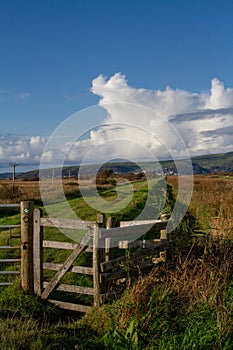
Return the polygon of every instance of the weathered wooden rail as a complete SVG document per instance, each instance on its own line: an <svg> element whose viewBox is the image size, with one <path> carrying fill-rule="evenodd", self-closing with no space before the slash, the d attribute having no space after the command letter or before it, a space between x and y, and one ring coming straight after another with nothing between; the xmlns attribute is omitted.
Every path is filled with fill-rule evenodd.
<svg viewBox="0 0 233 350"><path fill-rule="evenodd" d="M155 265L154 264L152 257L159 253L165 257L166 255L166 251L171 245L171 239L170 230L172 227L172 221L167 219L166 215L162 215L160 220L132 221L126 221L120 222L120 227L108 228L109 229L99 228L98 241L99 239L99 246L105 248L101 248L98 254L99 262L95 265L98 267L99 281L99 304L103 303L111 294L115 295L116 294L114 290L110 290L110 282L128 278L131 272L146 267ZM155 238L145 239L145 233L153 228L157 233L159 230L159 238ZM117 245L118 250L127 250L127 254L123 254L114 258L114 250ZM165 259L159 258L160 262ZM150 262L148 265L148 257ZM121 266L125 266L124 270Z"/></svg>
<svg viewBox="0 0 233 350"><path fill-rule="evenodd" d="M128 272L144 266L148 261L153 265L152 258L160 252L166 251L171 246L171 238L170 234L172 222L163 216L158 220L135 221L121 222L120 227L116 227L114 218L108 218L104 226L104 218L101 214L96 222L51 218L43 217L40 209L34 208L33 202L21 202L21 285L23 289L28 290L62 308L86 313L93 306L101 306L114 291L110 287L113 282L127 277ZM44 230L46 228L61 228L85 231L79 243L44 239ZM93 286L86 287L78 285L64 283L62 279L68 272L90 276L93 282ZM49 261L44 261L45 257L44 253L47 248L58 250L70 250L70 255L62 262L57 263ZM69 301L55 296L58 291L64 294L70 293L91 296L92 300L91 305ZM77 259L82 252L92 253L92 266L77 266ZM44 270L54 271L54 275L49 281L44 279ZM160 237L150 235L150 239L145 239L145 233L153 228ZM127 254L123 253L127 248ZM122 270L122 266L127 267Z"/></svg>

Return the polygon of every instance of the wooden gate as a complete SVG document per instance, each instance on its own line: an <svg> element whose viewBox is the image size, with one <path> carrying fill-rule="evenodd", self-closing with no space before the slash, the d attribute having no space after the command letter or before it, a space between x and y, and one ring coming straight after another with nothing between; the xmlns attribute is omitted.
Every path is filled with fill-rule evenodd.
<svg viewBox="0 0 233 350"><path fill-rule="evenodd" d="M8 286L14 283L12 277L20 274L19 265L21 261L20 254L20 245L14 243L21 238L19 233L15 234L15 229L19 229L21 225L20 224L8 224L0 225L0 229L9 232L8 238L6 240L6 244L0 246L0 262L1 266L0 273L1 278L0 281L0 286ZM15 209L20 209L20 204L0 204L0 208L1 212L3 211ZM8 216L8 213L3 216Z"/></svg>
<svg viewBox="0 0 233 350"><path fill-rule="evenodd" d="M97 283L98 276L95 270L96 253L97 249L93 248L94 241L93 237L98 233L99 224L92 222L84 222L80 220L74 220L60 219L41 217L41 213L39 209L34 210L33 224L34 228L33 243L34 288L34 292L43 299L46 299L60 307L71 310L85 312L89 310L92 305L98 305L98 281ZM43 227L53 227L65 229L80 230L86 230L85 234L79 243L63 242L51 240L44 240L43 235ZM93 302L91 306L78 304L52 298L50 297L54 291L58 291L68 293L73 293L93 296ZM93 287L86 287L61 283L61 280L67 272L92 276L93 280ZM66 250L71 250L70 254L63 263L57 263L45 262L43 253L45 248L59 249ZM93 262L92 267L80 266L74 265L75 261L83 251L89 252L93 252ZM49 282L44 280L43 274L44 270L57 271Z"/></svg>
<svg viewBox="0 0 233 350"><path fill-rule="evenodd" d="M114 220L108 218L105 229L103 215L99 215L96 222L42 217L41 209L34 209L34 202L21 202L21 205L0 205L10 208L21 208L21 225L5 225L0 227L5 229L20 228L21 234L19 246L2 246L0 249L21 249L21 258L0 260L0 262L9 263L21 262L21 287L25 290L30 291L62 308L86 313L93 306L100 306L111 294L112 282L119 281L136 268L141 268L150 261L153 267L153 256L159 253L163 253L170 247L171 237L166 228L173 223L162 216L160 220L121 222L119 227L114 227ZM76 233L81 230L81 236L80 243L67 242L67 238L63 235L66 241L44 239L44 231L49 230L57 229L61 239L61 233L58 229L66 229L75 230ZM80 274L89 279L90 286L79 285L76 277L68 283L62 279L71 274ZM91 259L90 266L79 266L77 260L83 252L91 253ZM67 250L71 252L65 257L64 262L53 260L59 250ZM76 297L71 300L66 300L71 295L87 296L91 300L78 302ZM45 261L48 254L44 254L46 249L52 249L52 259ZM0 271L0 275L6 273L18 274L20 272L15 270L9 271ZM149 237L145 237L145 232L149 231L152 227L156 234L152 233ZM46 271L54 274L49 279ZM128 273L121 265L127 265ZM8 282L3 282L0 285L8 285ZM127 248L127 254L121 251Z"/></svg>

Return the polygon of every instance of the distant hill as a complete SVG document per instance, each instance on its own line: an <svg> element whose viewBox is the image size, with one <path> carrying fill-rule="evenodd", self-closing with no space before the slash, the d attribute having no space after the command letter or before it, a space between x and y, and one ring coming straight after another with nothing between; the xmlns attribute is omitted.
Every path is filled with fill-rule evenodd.
<svg viewBox="0 0 233 350"><path fill-rule="evenodd" d="M194 174L210 174L224 172L233 172L233 152L227 152L229 153L215 154L207 155L192 157L192 161L193 169ZM164 161L160 162L160 163L163 168L173 168L174 166L174 162L172 161ZM175 162L180 165L178 166L182 168L184 173L186 172L186 160L179 160Z"/></svg>
<svg viewBox="0 0 233 350"><path fill-rule="evenodd" d="M8 173L4 173L0 174L0 178L3 179L13 178L12 177L12 172L6 172Z"/></svg>
<svg viewBox="0 0 233 350"><path fill-rule="evenodd" d="M228 153L199 156L193 157L192 160L193 170L194 174L207 174L225 172L233 172L233 152L228 152ZM115 162L104 164L101 168L101 170L107 168L112 170L117 173L124 173L137 172L144 170L153 173L158 173L162 171L167 174L176 174L176 168L173 160L161 161L160 163L150 162L141 162L137 164L133 162L125 162L118 160ZM16 178L27 180L39 179L39 170L34 170L24 173L16 174ZM79 166L67 166L62 169L62 177L73 177L78 175ZM88 176L94 173L96 166L92 165L82 166L82 173ZM45 169L43 172L43 176L48 177L52 177L53 170L55 178L60 173L60 169ZM187 173L187 160L179 160L175 162L179 164L179 168L183 174ZM0 179L12 178L12 173L0 174Z"/></svg>
<svg viewBox="0 0 233 350"><path fill-rule="evenodd" d="M194 157L192 160L193 164L197 164L205 169L207 169L210 173L219 172L233 172L233 152L227 152L229 153L211 155Z"/></svg>

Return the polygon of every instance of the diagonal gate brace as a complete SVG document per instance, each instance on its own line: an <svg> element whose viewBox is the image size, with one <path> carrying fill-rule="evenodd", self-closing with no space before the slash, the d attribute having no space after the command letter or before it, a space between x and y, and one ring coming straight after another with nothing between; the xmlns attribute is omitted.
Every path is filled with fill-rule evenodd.
<svg viewBox="0 0 233 350"><path fill-rule="evenodd" d="M46 287L42 293L41 296L42 299L47 299L49 295L56 288L59 283L60 280L69 269L78 256L86 247L91 237L91 233L89 231L83 238L81 241L73 251L71 254L64 263L61 268L52 279Z"/></svg>

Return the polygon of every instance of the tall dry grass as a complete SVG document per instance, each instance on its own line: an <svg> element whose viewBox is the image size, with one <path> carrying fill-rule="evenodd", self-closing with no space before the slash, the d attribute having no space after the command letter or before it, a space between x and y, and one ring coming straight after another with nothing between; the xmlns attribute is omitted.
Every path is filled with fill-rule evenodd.
<svg viewBox="0 0 233 350"><path fill-rule="evenodd" d="M194 175L194 185L191 202L189 208L189 210L194 217L196 217L202 229L207 231L216 236L220 235L230 236L233 232L233 178L222 175L217 176L205 175ZM177 177L172 176L167 178L168 183L172 185L176 193L177 189Z"/></svg>
<svg viewBox="0 0 233 350"><path fill-rule="evenodd" d="M180 349L184 350L191 349L232 349L233 333L233 305L232 301L233 291L232 281L233 273L233 246L231 241L207 238L202 241L195 239L188 250L182 250L178 253L174 252L166 263L155 267L147 277L140 278L136 284L129 286L122 299L111 305L107 305L86 315L82 321L85 325L102 334L105 332L103 339L108 349L117 349L117 343L124 346L120 348L139 349Z"/></svg>
<svg viewBox="0 0 233 350"><path fill-rule="evenodd" d="M18 203L22 201L32 200L42 205L41 200L40 186L39 181L26 181L16 180L13 188L11 180L0 180L0 203ZM65 179L62 181L64 192L68 199L73 196L79 195L78 190L79 186L78 185L78 181L74 179L69 180ZM58 196L58 192L57 179L52 182L50 178L50 180L44 180L43 185L46 189L46 194L45 192L46 199L55 198ZM86 184L85 180L83 184Z"/></svg>

